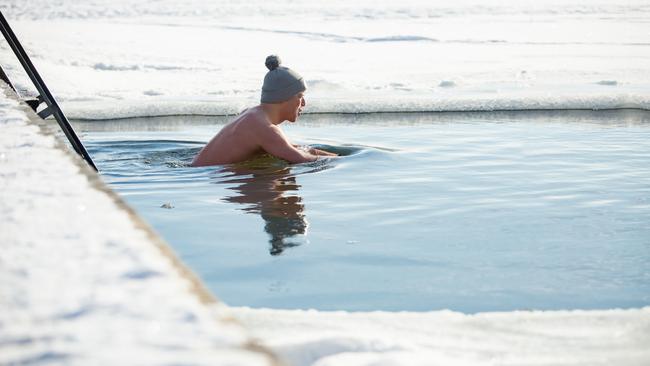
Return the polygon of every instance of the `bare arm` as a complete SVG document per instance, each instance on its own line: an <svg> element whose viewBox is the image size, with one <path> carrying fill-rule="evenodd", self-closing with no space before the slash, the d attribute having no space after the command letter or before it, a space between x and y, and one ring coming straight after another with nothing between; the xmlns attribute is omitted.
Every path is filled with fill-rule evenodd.
<svg viewBox="0 0 650 366"><path fill-rule="evenodd" d="M300 163L318 160L318 156L309 152L302 151L293 146L287 139L282 132L277 126L271 125L261 130L258 135L259 139L259 145L268 153L277 157L288 161L292 163Z"/></svg>

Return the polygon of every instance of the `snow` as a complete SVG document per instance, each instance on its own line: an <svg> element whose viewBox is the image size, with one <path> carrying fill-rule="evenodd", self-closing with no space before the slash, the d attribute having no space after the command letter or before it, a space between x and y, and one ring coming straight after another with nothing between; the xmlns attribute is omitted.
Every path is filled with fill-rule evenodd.
<svg viewBox="0 0 650 366"><path fill-rule="evenodd" d="M242 326L233 320L227 307L220 303L201 301L191 280L157 247L154 239L92 179L93 175L80 173L82 162L57 143L53 135L43 134L37 126L29 122L22 105L4 95L11 90L3 84L0 97L0 244L0 365L20 364L113 365L119 364L258 365L274 364L265 353L248 349L251 339Z"/></svg>
<svg viewBox="0 0 650 366"><path fill-rule="evenodd" d="M308 80L307 112L366 112L633 108L650 109L650 33L647 28L650 4L644 0L617 2L601 0L538 1L460 0L433 3L425 0L381 0L309 2L251 0L245 3L226 1L117 0L5 1L0 7L69 118L100 119L141 116L233 114L258 101L265 57L274 52ZM39 132L15 101L0 96L0 243L0 364L270 364L267 356L251 349L247 332L227 315L233 313L261 342L295 365L646 365L650 364L650 308L620 310L487 313L470 315L447 311L416 313L360 313L234 308L202 302L191 294L190 284L115 201L96 187L52 137ZM35 94L5 41L0 42L0 63L22 93Z"/></svg>
<svg viewBox="0 0 650 366"><path fill-rule="evenodd" d="M650 308L627 310L579 311L524 311L500 313L482 313L470 315L450 311L416 312L379 312L361 313L233 308L235 315L277 353L294 365L336 366L385 365L618 365L649 365L650 358Z"/></svg>
<svg viewBox="0 0 650 366"><path fill-rule="evenodd" d="M306 78L308 88L306 113L331 112L433 111L650 108L650 33L646 30L650 6L645 0L633 0L620 3L602 0L488 1L469 0L434 2L422 0L388 1L328 1L326 5L308 1L240 2L195 0L178 4L168 0L139 2L98 0L53 2L42 0L31 2L9 1L0 6L70 118L99 119L159 115L231 115L258 101L266 55L275 53ZM0 43L0 61L21 89L30 86L5 43Z"/></svg>

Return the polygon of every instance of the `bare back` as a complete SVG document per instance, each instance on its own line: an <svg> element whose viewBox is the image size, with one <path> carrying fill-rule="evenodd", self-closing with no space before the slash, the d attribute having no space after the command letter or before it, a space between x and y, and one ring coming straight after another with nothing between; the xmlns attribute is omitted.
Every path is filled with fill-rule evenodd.
<svg viewBox="0 0 650 366"><path fill-rule="evenodd" d="M234 163L247 160L258 154L265 152L293 163L317 160L317 156L297 149L291 145L280 129L270 121L262 108L258 106L246 110L233 121L223 127L217 135L212 138L193 160L192 166L203 166Z"/></svg>
<svg viewBox="0 0 650 366"><path fill-rule="evenodd" d="M223 164L246 160L260 153L261 149L255 138L255 132L261 128L264 128L266 124L270 124L262 113L253 109L248 109L234 120L222 128L219 133L215 135L193 160L192 166L201 166Z"/></svg>

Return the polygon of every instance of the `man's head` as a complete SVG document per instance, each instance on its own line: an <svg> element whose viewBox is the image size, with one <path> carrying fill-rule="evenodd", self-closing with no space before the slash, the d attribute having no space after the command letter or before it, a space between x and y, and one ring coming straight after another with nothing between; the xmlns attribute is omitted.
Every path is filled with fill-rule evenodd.
<svg viewBox="0 0 650 366"><path fill-rule="evenodd" d="M265 76L261 94L261 103L272 104L278 104L286 115L286 119L294 123L302 108L305 104L304 95L306 88L303 78L296 72L284 66L280 66L281 61L277 55L272 55L267 57L265 63L269 71Z"/></svg>

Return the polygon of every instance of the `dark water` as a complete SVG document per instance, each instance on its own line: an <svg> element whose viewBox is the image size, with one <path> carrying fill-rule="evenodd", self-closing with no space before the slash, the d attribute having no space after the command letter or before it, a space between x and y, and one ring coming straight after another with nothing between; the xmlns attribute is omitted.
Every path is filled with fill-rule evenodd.
<svg viewBox="0 0 650 366"><path fill-rule="evenodd" d="M468 312L495 310L636 307L650 304L650 115L645 112L530 112L526 113L425 114L342 116L305 116L297 125L283 127L293 141L339 152L343 156L294 166L268 156L240 164L202 168L187 167L193 156L224 122L222 118L205 119L171 118L76 123L105 180L129 202L160 233L221 299L230 304L260 307L359 310L430 310L446 308Z"/></svg>

